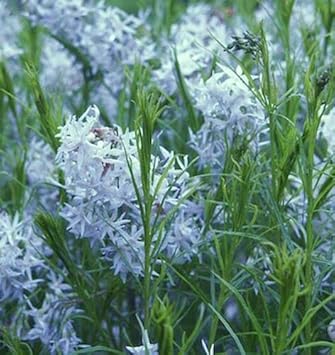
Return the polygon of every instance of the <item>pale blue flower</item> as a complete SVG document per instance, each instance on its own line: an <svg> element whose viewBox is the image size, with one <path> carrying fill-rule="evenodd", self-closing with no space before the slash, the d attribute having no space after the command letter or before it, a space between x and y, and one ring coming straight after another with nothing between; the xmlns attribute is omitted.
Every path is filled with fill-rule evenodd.
<svg viewBox="0 0 335 355"><path fill-rule="evenodd" d="M0 16L1 20L0 35L0 61L4 59L6 60L11 59L17 59L23 52L19 45L18 40L18 35L22 28L19 17L9 10L9 8L6 4L6 1L0 1Z"/></svg>
<svg viewBox="0 0 335 355"><path fill-rule="evenodd" d="M27 298L27 308L25 314L31 327L22 338L25 340L40 340L51 355L62 354L69 354L78 349L81 339L77 337L73 324L73 318L82 311L76 307L70 286L65 284L63 280L55 275L51 271L51 282L48 287L50 291L46 293L41 307L37 308Z"/></svg>
<svg viewBox="0 0 335 355"><path fill-rule="evenodd" d="M191 134L190 146L199 153L199 159L198 163L200 167L207 166L214 168L214 171L219 171L223 167L225 154L228 145L232 145L236 138L243 137L250 140L253 146L257 146L260 133L266 131L266 123L264 110L249 87L247 79L243 74L239 67L235 73L232 69L224 66L220 66L220 71L215 73L206 81L201 80L198 84L191 87L191 92L197 109L201 111L204 117L204 123L198 132Z"/></svg>
<svg viewBox="0 0 335 355"><path fill-rule="evenodd" d="M335 153L335 108L332 108L329 112L329 113L322 115L319 130L320 135L327 141L328 147L328 151L330 155L334 155Z"/></svg>
<svg viewBox="0 0 335 355"><path fill-rule="evenodd" d="M99 109L92 105L80 118L72 117L61 127L58 135L61 144L56 157L57 165L64 170L65 186L69 199L60 213L68 222L68 228L75 236L89 238L91 245L99 245L104 258L110 263L113 270L124 282L129 273L137 277L143 275L144 255L144 237L139 205L134 185L142 192L140 166L134 132L122 131L119 126L101 127L99 123ZM154 204L158 210L158 221L162 220L171 208L182 209L175 221L170 223L156 253L163 252L181 262L189 261L198 248L202 219L197 216L190 204L179 204L179 200L184 200L192 190L187 171L188 161L186 157L182 159L162 148L159 156L152 156L152 179L151 192L154 197ZM156 218L155 211L153 211L152 224ZM158 241L158 235L153 240Z"/></svg>
<svg viewBox="0 0 335 355"><path fill-rule="evenodd" d="M177 78L175 75L175 65L174 50L176 53L181 72L187 82L196 83L204 75L208 75L215 56L219 52L224 53L217 40L226 43L229 34L223 14L209 5L200 3L194 5L190 5L177 23L173 24L171 28L169 37L164 40L161 58L161 66L153 73L155 81L165 91L170 95L175 93L177 89Z"/></svg>
<svg viewBox="0 0 335 355"><path fill-rule="evenodd" d="M123 87L125 65L133 65L138 62L145 63L156 56L154 44L150 37L150 29L147 19L147 14L141 13L137 16L129 14L116 7L109 6L102 2L78 0L74 1L60 0L55 2L48 0L25 0L27 15L34 24L41 25L47 28L53 35L57 35L81 51L83 55L87 58L93 74L103 73L103 85L111 89L113 100ZM69 63L66 58L65 70ZM104 90L100 85L98 91Z"/></svg>
<svg viewBox="0 0 335 355"><path fill-rule="evenodd" d="M0 301L11 300L20 298L25 290L33 290L37 285L40 280L33 278L33 271L43 266L43 262L40 257L37 251L40 247L41 242L36 238L31 229L30 224L31 222L20 220L18 214L15 214L13 218L9 216L6 212L0 212Z"/></svg>

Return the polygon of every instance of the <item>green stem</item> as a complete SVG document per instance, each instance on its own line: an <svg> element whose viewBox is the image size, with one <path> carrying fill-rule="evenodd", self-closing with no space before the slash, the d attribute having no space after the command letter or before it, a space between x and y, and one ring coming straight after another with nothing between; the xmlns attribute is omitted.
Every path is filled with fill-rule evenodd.
<svg viewBox="0 0 335 355"><path fill-rule="evenodd" d="M217 332L218 324L218 317L215 316L211 324L209 339L209 347L210 347L214 344ZM220 287L220 291L217 304L217 311L220 312L224 304L226 297L226 288L221 286Z"/></svg>
<svg viewBox="0 0 335 355"><path fill-rule="evenodd" d="M224 256L224 259L222 263L220 263L221 267L221 272L222 278L229 281L230 279L231 272L233 260L235 245L232 245L232 248L229 248L227 243L224 238L224 243L223 248L226 252ZM222 309L226 300L227 294L227 289L221 282L220 286L220 290L216 308L219 313ZM214 344L217 332L218 325L218 321L219 321L218 317L214 317L211 325L209 339L209 348ZM222 260L222 254L220 248L220 244L216 242L216 248L218 257Z"/></svg>
<svg viewBox="0 0 335 355"><path fill-rule="evenodd" d="M306 286L307 290L305 302L305 313L307 313L311 306L312 300L312 295L311 293L313 281L312 276L312 262L313 240L314 239L313 232L313 219L314 209L313 186L313 164L315 144L315 140L313 138L309 144L308 150L308 154L307 181L306 180L307 186L307 210L306 233L306 255L305 274ZM308 343L311 341L311 322L309 321L306 326L305 335L305 342ZM311 350L306 348L306 354L310 354Z"/></svg>
<svg viewBox="0 0 335 355"><path fill-rule="evenodd" d="M327 56L328 46L329 48L330 36L334 16L332 12L332 0L328 0L327 6L328 8L327 10L329 18L326 20L328 20L326 24L326 34L324 44L324 55Z"/></svg>
<svg viewBox="0 0 335 355"><path fill-rule="evenodd" d="M151 272L150 267L151 257L150 253L151 241L151 230L150 223L151 207L147 205L145 209L146 219L145 217L144 232L145 253L144 268L144 323L145 329L149 329L150 323L150 304L151 292L150 288Z"/></svg>
<svg viewBox="0 0 335 355"><path fill-rule="evenodd" d="M305 301L305 314L309 311L312 305L313 275L313 266L312 257L314 241L313 224L314 207L313 184L314 158L316 141L317 131L320 121L318 114L318 99L316 96L311 112L311 117L309 117L310 123L310 136L307 142L307 153L306 182L307 208L306 233L305 256L306 254L305 269L305 286L306 290ZM309 320L305 329L305 342L307 343L311 342L311 323ZM311 349L309 348L305 350L307 355L311 355Z"/></svg>

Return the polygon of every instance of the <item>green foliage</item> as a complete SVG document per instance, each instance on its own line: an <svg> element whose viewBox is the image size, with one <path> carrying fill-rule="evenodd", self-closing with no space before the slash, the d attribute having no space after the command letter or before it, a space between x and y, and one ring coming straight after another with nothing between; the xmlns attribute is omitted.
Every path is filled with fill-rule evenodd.
<svg viewBox="0 0 335 355"><path fill-rule="evenodd" d="M13 168L11 179L8 179L2 188L1 193L0 191L1 202L7 205L8 210L14 215L16 211L17 212L22 213L25 206L26 181L25 164L25 157L18 155L17 159Z"/></svg>
<svg viewBox="0 0 335 355"><path fill-rule="evenodd" d="M168 355L173 354L173 342L174 338L173 319L174 310L172 305L169 302L168 296L166 296L162 299L156 298L151 311L152 315L151 317L153 322L157 340L159 344L159 348L162 353Z"/></svg>
<svg viewBox="0 0 335 355"><path fill-rule="evenodd" d="M188 121L185 123L193 130L191 131L195 132L199 129L201 125L201 121L200 120L197 116L196 112L193 106L191 98L185 81L183 77L177 57L177 53L175 51L174 55L175 59L175 68L178 80L177 81L180 92L186 109L188 113L187 118Z"/></svg>
<svg viewBox="0 0 335 355"><path fill-rule="evenodd" d="M27 343L22 342L18 337L12 335L9 330L8 330L4 328L0 328L0 348L1 354L5 354L22 355L33 355L33 351L32 350Z"/></svg>
<svg viewBox="0 0 335 355"><path fill-rule="evenodd" d="M127 161L136 194L144 235L144 279L131 278L124 284L115 276L85 238L77 240L70 234L56 207L52 213L38 211L34 217L36 231L53 253L44 261L55 273L61 275L72 288L75 295L73 301L85 311L74 320L80 336L90 347L78 350L75 354L122 354L125 345L140 343L141 333L135 317L144 317L144 328L149 332L151 343L158 343L161 354L200 354L202 338L210 346L215 344L215 353L264 354L289 354L297 351L307 355L325 351L334 352L334 344L327 341L326 328L331 319L334 296L330 287L320 288L321 280L333 270L332 259L317 247L330 236L323 236L323 221L335 184L335 164L322 148L319 134L322 118L333 105L335 84L332 58L334 43L332 36L334 17L334 3L330 0L314 0L325 34L321 42L318 27L300 27L306 58L300 62L297 53L290 43L292 14L298 3L294 0L275 1L276 10L272 23L282 50L279 60L273 56L263 24L255 24L252 14L263 4L256 0L215 2L222 9L231 8L249 24L249 31L234 37L228 46L221 43L224 54L213 59L211 70L216 71L224 61L233 68L240 65L245 85L266 112L268 135L264 147L255 153L251 148L254 136L239 135L230 146L224 136L225 158L223 169L215 176L207 169L200 170L196 165L196 154L188 145L189 132L197 133L204 121L195 106L178 60L178 53L174 52L174 68L179 95L169 96L152 87L151 76L152 63L145 68L139 64L125 68L126 79L119 97L115 121L123 129L135 131L141 181L136 181L131 156ZM104 85L104 73L94 70L85 54L65 39L25 22L20 41L22 45L21 70L26 74L20 78L10 71L8 63L0 60L0 152L1 156L0 193L1 209L24 216L29 184L26 169L30 130L36 132L56 153L59 145L56 135L63 122L62 104L42 88L39 76L42 35L56 40L82 65L84 82L79 103L72 102L75 111L80 112L90 103L92 89L97 85ZM194 197L197 191L205 207L203 233L199 254L185 265L174 265L159 254L159 244L164 241L165 232L185 199ZM191 177L200 179L197 185L163 217L154 211L154 202L176 159L171 160L154 184L153 154L157 143L180 154L187 153L193 160L188 171ZM182 13L188 2L151 0L136 2L109 0L110 5L119 5L131 12L152 5L153 37L158 40L169 33L171 26ZM0 332L0 352L6 354L34 354L39 345L32 348L14 335L12 330L2 328ZM296 196L302 200L301 219L295 220L291 212ZM69 197L62 189L58 200L60 207ZM111 125L109 114L102 108L102 117L107 126ZM297 188L291 183L298 178L303 184ZM61 185L65 181L60 170L58 176ZM39 301L39 293L31 295L33 301ZM235 316L228 315L231 308L235 309ZM243 78L236 72L236 80Z"/></svg>
<svg viewBox="0 0 335 355"><path fill-rule="evenodd" d="M58 132L58 127L62 124L63 118L61 112L57 112L56 108L48 101L43 91L39 81L38 74L35 68L31 65L27 63L26 69L26 73L29 80L30 86L31 91L32 91L38 113L38 116L40 124L40 132L42 136L52 149L56 152L59 145L58 139L55 137Z"/></svg>

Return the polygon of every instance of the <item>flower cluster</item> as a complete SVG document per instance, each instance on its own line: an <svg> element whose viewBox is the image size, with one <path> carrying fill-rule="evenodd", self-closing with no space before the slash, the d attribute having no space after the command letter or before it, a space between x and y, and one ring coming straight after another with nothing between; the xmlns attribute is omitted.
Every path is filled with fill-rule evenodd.
<svg viewBox="0 0 335 355"><path fill-rule="evenodd" d="M295 0L289 20L289 41L287 44L291 46L295 54L296 59L302 62L306 62L306 51L309 40L313 38L317 34L310 31L318 27L320 36L317 40L321 43L324 41L322 32L320 26L320 22L316 14L316 10L313 2L301 0ZM278 9L278 4L272 1L264 1L256 11L255 16L258 23L262 21L264 27L271 56L274 61L279 61L282 65L286 65L284 58L284 52L282 46L278 40L278 36L282 36L284 34L278 32L278 26L274 26L273 18L279 10Z"/></svg>
<svg viewBox="0 0 335 355"><path fill-rule="evenodd" d="M0 51L0 60L14 58L22 54L22 49L20 49L18 42L18 34L21 30L21 26L20 19L10 10L5 1L0 2L0 17L2 20L2 24L0 30L0 44L1 42Z"/></svg>
<svg viewBox="0 0 335 355"><path fill-rule="evenodd" d="M158 344L151 344L150 341L147 331L148 330L144 330L142 335L142 339L143 345L135 347L133 347L127 346L126 348L131 354L138 355L147 355L145 354L154 355L159 355L158 350Z"/></svg>
<svg viewBox="0 0 335 355"><path fill-rule="evenodd" d="M31 353L64 354L124 351L134 355L185 353L214 355L215 350L231 353L293 353L312 344L317 352L330 347L334 337L330 295L333 291L334 188L335 130L331 54L335 49L335 42L332 36L334 1L298 0L201 3L197 1L140 2L148 8L139 11L134 1L122 1L123 10L112 5L110 0L5 0L0 3L0 14L3 23L0 33L0 352L16 351Z"/></svg>
<svg viewBox="0 0 335 355"><path fill-rule="evenodd" d="M99 125L99 109L92 105L80 118L71 117L60 130L59 136L61 144L56 159L58 165L65 173L65 188L71 198L60 213L69 223L68 229L77 236L89 238L91 245L99 245L106 260L110 261L115 273L125 280L128 272L141 276L143 272L144 249L143 230L135 185L141 190L140 163L138 157L135 132L122 132L119 126L103 127ZM200 234L192 232L201 229L201 212L190 203L183 202L191 190L186 170L187 162L175 157L173 153L161 149L161 156L152 156L152 168L154 172L151 189L155 197L154 206L160 219L175 211L177 215L166 237L162 240L157 236L155 240L160 244L159 252L166 250L168 256L181 260L189 260L197 250ZM168 169L168 174L161 175Z"/></svg>
<svg viewBox="0 0 335 355"><path fill-rule="evenodd" d="M334 141L335 133L335 108L332 108L329 113L322 116L321 121L319 132L321 137L325 139L328 145L328 151L331 156L335 153L335 139Z"/></svg>
<svg viewBox="0 0 335 355"><path fill-rule="evenodd" d="M54 173L55 168L54 163L54 154L49 146L45 143L39 139L32 137L30 144L30 149L27 157L26 166L26 172L29 184L33 186L42 183L50 182Z"/></svg>
<svg viewBox="0 0 335 355"><path fill-rule="evenodd" d="M236 138L243 137L251 141L253 145L257 145L260 132L264 131L266 124L264 111L261 105L256 99L249 88L247 79L241 72L239 68L235 72L228 67L220 66L220 71L215 73L207 80L193 86L191 91L195 102L195 106L204 115L204 123L198 132L191 134L191 138L190 145L196 150L199 155L198 163L200 167L209 166L213 168L217 171L221 169L224 163L225 153L227 149L227 145L231 146Z"/></svg>
<svg viewBox="0 0 335 355"><path fill-rule="evenodd" d="M69 2L65 0L55 2L47 0L40 1L32 0L26 0L25 4L28 16L34 24L46 27L53 35L74 46L87 58L91 71L91 75L96 75L98 71L104 74L108 73L106 85L116 93L122 88L124 65L132 65L138 62L144 63L155 56L154 47L149 35L150 31L146 21L146 14L142 13L137 16L128 14L118 8L107 6L103 2L99 2L78 0Z"/></svg>
<svg viewBox="0 0 335 355"><path fill-rule="evenodd" d="M222 50L218 42L226 43L229 35L225 20L220 12L208 5L200 4L189 6L178 23L172 25L170 36L163 41L163 54L160 67L153 73L155 81L161 88L169 94L173 94L177 89L175 73L175 60L174 51L184 78L188 81L195 83L204 75L210 74L209 70L212 66L216 55Z"/></svg>
<svg viewBox="0 0 335 355"><path fill-rule="evenodd" d="M49 37L50 38L44 38L43 45L43 49L41 55L41 59L40 78L42 86L47 90L51 92L62 93L63 95L70 96L76 94L80 89L84 83L83 70L82 65L77 62L74 56L68 51L57 41Z"/></svg>
<svg viewBox="0 0 335 355"><path fill-rule="evenodd" d="M4 301L10 299L18 299L22 297L24 290L32 290L36 287L39 280L34 278L33 274L35 270L44 265L38 251L41 243L33 234L29 224L19 219L18 213L12 218L5 212L1 212L0 215L0 301Z"/></svg>
<svg viewBox="0 0 335 355"><path fill-rule="evenodd" d="M40 307L36 307L27 299L27 308L24 313L31 326L23 337L26 340L33 341L39 339L51 355L62 354L69 354L77 350L78 346L82 341L77 337L73 325L73 318L81 312L77 307L71 291L71 287L65 283L62 279L58 278L53 274L51 274L51 280L49 284L49 290L45 295L42 305Z"/></svg>

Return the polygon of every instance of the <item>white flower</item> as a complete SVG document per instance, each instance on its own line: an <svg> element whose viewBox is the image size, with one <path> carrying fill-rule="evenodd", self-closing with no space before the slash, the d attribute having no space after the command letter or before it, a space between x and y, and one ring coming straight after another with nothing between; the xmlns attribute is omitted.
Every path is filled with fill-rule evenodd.
<svg viewBox="0 0 335 355"><path fill-rule="evenodd" d="M88 142L89 134L92 130L93 126L98 122L99 116L99 110L95 105L91 105L81 117L77 118L74 116L67 120L65 124L61 129L59 134L55 137L59 137L62 144L63 148L60 152L67 151L72 151L79 147L80 145ZM55 159L60 159L60 157Z"/></svg>
<svg viewBox="0 0 335 355"><path fill-rule="evenodd" d="M98 97L98 93L103 92L105 87L110 88L114 104L119 92L123 89L125 77L123 68L127 65L133 65L138 62L144 64L155 57L155 47L150 37L150 29L147 19L147 14L131 15L116 7L110 6L102 2L79 0L72 1L64 0L53 1L47 0L25 0L25 6L27 11L26 15L33 23L46 27L52 34L62 38L80 51L86 57L91 69L90 74L103 74L103 79L93 94L94 98ZM76 63L72 76L68 70L72 60L70 56L57 51L59 57L57 62L52 58L53 66L63 66L65 74L74 85L69 83L69 90L82 83L77 79L79 65ZM58 81L54 74L50 73L51 81ZM44 76L44 80L48 81L48 77Z"/></svg>
<svg viewBox="0 0 335 355"><path fill-rule="evenodd" d="M204 340L202 338L201 343L203 348L205 352L205 355L212 355L216 354L214 352L214 344L212 344L212 345L209 350Z"/></svg>
<svg viewBox="0 0 335 355"><path fill-rule="evenodd" d="M117 226L115 223L110 229L109 235L111 243L107 246L102 248L102 252L105 259L111 263L115 274L119 275L123 282L125 282L128 273L129 273L135 276L143 276L144 264L144 252L143 229L135 225L129 225Z"/></svg>
<svg viewBox="0 0 335 355"><path fill-rule="evenodd" d="M198 4L189 6L185 14L181 17L180 21L171 27L170 37L165 40L160 68L154 71L154 79L169 95L173 94L177 88L177 80L175 76L174 51L175 49L181 71L186 80L193 83L198 81L203 74L210 74L209 70L216 54L222 49L216 39L220 40L221 42L225 43L228 36L225 21L222 14L207 4Z"/></svg>
<svg viewBox="0 0 335 355"><path fill-rule="evenodd" d="M321 118L321 122L320 126L319 131L322 137L325 138L328 144L328 150L331 155L335 154L335 108L332 108L328 114L324 114Z"/></svg>
<svg viewBox="0 0 335 355"><path fill-rule="evenodd" d="M122 133L119 127L108 128L99 126L99 112L96 106L91 106L80 118L72 117L60 130L59 134L61 145L57 154L57 162L64 171L66 189L70 197L69 201L64 207L60 214L69 222L68 229L77 236L89 238L92 244L100 244L101 250L106 260L110 262L115 273L119 275L125 281L126 275L130 271L137 276L142 274L143 245L141 229L136 229L135 225L139 223L132 217L136 215L135 211L131 216L131 210L137 210L135 192L127 161L127 157L131 160L134 174L138 182L140 181L139 174L139 166L134 133Z"/></svg>
<svg viewBox="0 0 335 355"><path fill-rule="evenodd" d="M45 36L42 47L41 60L40 78L42 86L49 91L54 91L70 97L76 93L80 89L83 84L84 80L82 72L82 67L75 59L73 55L58 42L52 38Z"/></svg>
<svg viewBox="0 0 335 355"><path fill-rule="evenodd" d="M141 193L142 189L140 166L134 132L124 132L118 127L100 127L99 122L99 109L92 105L80 118L71 117L60 130L58 135L61 144L56 157L57 165L64 170L65 186L69 199L60 213L69 223L67 228L78 237L89 238L91 245L98 245L105 260L109 262L114 272L125 282L128 274L138 277L143 275L144 255L144 237L140 209L134 183ZM190 260L193 253L198 253L198 248L202 219L190 203L183 203L179 206L179 200L184 200L192 190L187 169L188 161L186 157L182 159L162 148L159 156L152 156L151 161L152 179L151 192L154 197L152 223L165 217L169 210L177 207L177 218L169 224L157 253L164 252L176 261L183 262ZM153 241L160 239L155 235Z"/></svg>
<svg viewBox="0 0 335 355"><path fill-rule="evenodd" d="M33 278L33 271L39 267L43 266L43 262L39 257L37 250L40 246L40 242L33 234L29 224L19 220L19 216L17 213L12 219L6 212L1 212L0 215L0 300L15 299L21 297L24 290L33 290L40 280Z"/></svg>
<svg viewBox="0 0 335 355"><path fill-rule="evenodd" d="M32 185L49 182L51 181L55 170L54 158L54 154L49 145L40 140L35 137L33 137L29 144L29 149L26 164L26 173L30 184Z"/></svg>
<svg viewBox="0 0 335 355"><path fill-rule="evenodd" d="M247 78L243 76L239 67L235 73L228 67L221 66L219 72L215 73L205 82L200 86L194 87L193 94L196 106L203 114L206 120L210 120L219 129L225 129L228 133L228 138L232 138L234 134L239 133L255 131L260 125L264 125L264 120L265 116L262 108L251 91L247 86Z"/></svg>
<svg viewBox="0 0 335 355"><path fill-rule="evenodd" d="M314 35L316 35L316 39L320 44L320 48L322 47L326 34L321 23L321 16L318 16L318 12L313 1L299 0L295 0L292 11L288 29L290 44L290 48L294 55L296 62L300 64L308 65L309 61L308 57L305 52L304 45L303 30L306 34L312 30ZM260 23L262 21L265 32L271 58L273 63L277 62L282 66L286 66L283 48L281 40L278 40L279 34L279 28L273 25L273 20L277 15L276 2L267 0L262 2L255 12L256 23ZM282 71L276 71L275 74L282 78Z"/></svg>
<svg viewBox="0 0 335 355"><path fill-rule="evenodd" d="M47 347L48 351L51 355L62 354L70 354L76 350L81 341L77 336L74 328L72 318L82 311L77 309L73 300L70 286L65 284L63 280L55 275L51 271L51 281L49 285L49 292L47 292L40 308L36 308L27 298L27 305L29 308L24 312L29 321L31 327L27 333L23 336L23 340L34 340L38 339Z"/></svg>
<svg viewBox="0 0 335 355"><path fill-rule="evenodd" d="M127 346L126 348L131 354L138 355L159 355L158 350L158 344L151 344L148 335L147 330L144 330L142 338L143 345L141 346L135 347L131 347Z"/></svg>
<svg viewBox="0 0 335 355"><path fill-rule="evenodd" d="M195 255L199 256L199 249L202 239L202 234L204 227L203 208L195 203L190 201L185 201L180 207L175 215L171 224L167 229L162 248L172 260L175 263L183 263L190 260Z"/></svg>
<svg viewBox="0 0 335 355"><path fill-rule="evenodd" d="M203 125L196 134L191 133L190 146L198 152L199 156L198 164L201 166L209 166L217 170L223 167L225 154L227 145L231 145L236 138L243 137L251 139L253 145L257 146L257 137L259 133L265 129L266 125L264 111L252 92L247 86L247 80L238 67L235 74L229 67L220 66L220 71L213 74L207 81L198 83L191 88L192 95L195 102L195 106L202 112L205 120Z"/></svg>
<svg viewBox="0 0 335 355"><path fill-rule="evenodd" d="M335 342L335 319L333 319L329 324L328 328L327 329L328 334L330 339L334 342Z"/></svg>
<svg viewBox="0 0 335 355"><path fill-rule="evenodd" d="M0 15L1 21L0 36L0 44L1 42L0 51L0 61L4 59L16 58L23 53L18 43L18 35L21 29L21 24L19 18L12 13L6 5L4 1L0 1Z"/></svg>

